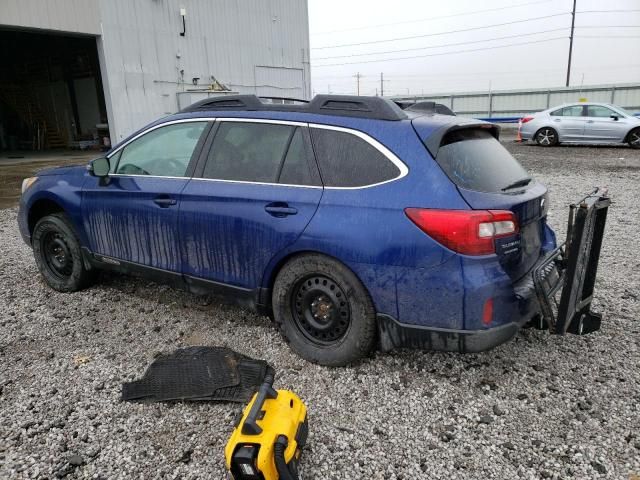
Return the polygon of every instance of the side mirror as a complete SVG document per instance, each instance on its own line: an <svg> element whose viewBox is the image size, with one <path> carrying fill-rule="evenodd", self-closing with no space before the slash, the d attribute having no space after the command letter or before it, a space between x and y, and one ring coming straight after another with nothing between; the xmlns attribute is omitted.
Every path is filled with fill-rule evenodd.
<svg viewBox="0 0 640 480"><path fill-rule="evenodd" d="M108 158L104 157L100 157L91 161L88 166L88 170L91 175L97 177L107 177L109 173L110 169L110 164Z"/></svg>
<svg viewBox="0 0 640 480"><path fill-rule="evenodd" d="M613 114L609 116L611 117L609 118L611 118L615 121L618 121L619 120L619 116L614 114Z"/></svg>

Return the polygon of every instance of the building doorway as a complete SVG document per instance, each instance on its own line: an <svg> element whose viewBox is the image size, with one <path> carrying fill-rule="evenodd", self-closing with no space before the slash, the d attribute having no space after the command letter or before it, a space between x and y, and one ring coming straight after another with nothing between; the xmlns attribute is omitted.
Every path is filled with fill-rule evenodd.
<svg viewBox="0 0 640 480"><path fill-rule="evenodd" d="M97 50L96 37L66 35L19 30L0 30L0 122L0 151L34 151L69 148L100 149L108 142L108 121Z"/></svg>

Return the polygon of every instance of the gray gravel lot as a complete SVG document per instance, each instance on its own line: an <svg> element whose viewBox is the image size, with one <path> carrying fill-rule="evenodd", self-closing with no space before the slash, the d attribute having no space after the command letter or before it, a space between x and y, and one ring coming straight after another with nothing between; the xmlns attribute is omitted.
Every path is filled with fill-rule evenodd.
<svg viewBox="0 0 640 480"><path fill-rule="evenodd" d="M512 342L478 356L410 351L379 354L352 368L328 369L307 363L290 352L268 320L208 298L198 297L144 281L107 274L97 286L77 294L60 294L46 287L38 274L30 251L18 237L15 209L0 210L0 235L3 244L0 266L0 478L224 478L223 448L239 406L232 404L133 404L119 402L121 383L139 377L157 353L188 345L224 345L270 362L277 370L276 387L293 389L306 401L310 412L310 444L303 456L303 476L308 479L626 478L640 473L640 308L639 249L640 152L624 148L557 147L551 149L508 143L508 148L551 191L550 221L563 239L567 204L595 185L608 185L615 201L610 213L596 294L596 308L606 314L602 331L586 336L551 337L545 332L525 330Z"/></svg>

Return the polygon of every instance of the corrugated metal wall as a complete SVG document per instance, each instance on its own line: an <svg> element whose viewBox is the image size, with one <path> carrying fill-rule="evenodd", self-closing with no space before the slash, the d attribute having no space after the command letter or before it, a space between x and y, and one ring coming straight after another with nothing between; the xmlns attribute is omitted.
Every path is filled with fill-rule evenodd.
<svg viewBox="0 0 640 480"><path fill-rule="evenodd" d="M275 96L310 97L308 9L305 0L0 0L0 25L16 28L39 29L79 34L88 34L96 37L112 140L115 143L152 120L178 110L177 93L205 88L215 79L236 92ZM186 9L184 37L180 35L183 30L181 8ZM192 78L199 78L198 86L193 85Z"/></svg>
<svg viewBox="0 0 640 480"><path fill-rule="evenodd" d="M105 88L108 92L113 142L117 141L155 118L178 110L177 92L201 89L215 79L237 92L263 95L308 97L310 89L309 62L309 37L307 3L303 0L99 0L103 32L100 42ZM179 35L183 30L180 8L186 8L184 36ZM192 78L199 78L197 87L192 84Z"/></svg>
<svg viewBox="0 0 640 480"><path fill-rule="evenodd" d="M433 101L447 105L456 113L460 115L483 118L501 118L520 117L528 113L539 111L564 103L576 102L583 98L589 101L610 103L615 104L633 112L640 112L640 84L612 85L603 86L575 87L564 88L502 91L469 93L437 94L429 96L407 97L395 97L399 100L420 100Z"/></svg>
<svg viewBox="0 0 640 480"><path fill-rule="evenodd" d="M84 34L97 35L101 34L98 10L98 0L0 0L0 25L4 26L52 30Z"/></svg>

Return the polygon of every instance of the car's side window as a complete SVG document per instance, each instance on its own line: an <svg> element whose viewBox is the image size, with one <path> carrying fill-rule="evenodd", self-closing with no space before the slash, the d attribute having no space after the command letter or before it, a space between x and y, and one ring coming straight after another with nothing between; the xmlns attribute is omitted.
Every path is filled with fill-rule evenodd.
<svg viewBox="0 0 640 480"><path fill-rule="evenodd" d="M391 160L380 151L364 139L351 133L321 128L311 128L314 147L324 185L328 187L359 187L371 185L391 180L399 176L400 170Z"/></svg>
<svg viewBox="0 0 640 480"><path fill-rule="evenodd" d="M598 105L587 105L587 116L592 117L601 117L608 118L612 115L620 116L619 114L612 110L606 107Z"/></svg>
<svg viewBox="0 0 640 480"><path fill-rule="evenodd" d="M203 174L204 178L224 180L276 183L280 169L296 127L289 125L243 122L221 122L215 136Z"/></svg>
<svg viewBox="0 0 640 480"><path fill-rule="evenodd" d="M573 105L575 106L564 107L562 110L562 116L573 117L579 117L583 115L583 106L581 105Z"/></svg>
<svg viewBox="0 0 640 480"><path fill-rule="evenodd" d="M308 152L307 152L302 128L298 127L294 133L286 156L283 163L279 177L278 182L282 184L311 186L319 184L315 179L310 169Z"/></svg>
<svg viewBox="0 0 640 480"><path fill-rule="evenodd" d="M198 141L207 124L206 120L198 122L187 122L172 124L157 128L132 141L119 152L110 158L110 163L115 174L132 175L168 176L179 177L184 176Z"/></svg>
<svg viewBox="0 0 640 480"><path fill-rule="evenodd" d="M551 112L550 115L553 116L563 116L563 109L561 108Z"/></svg>

